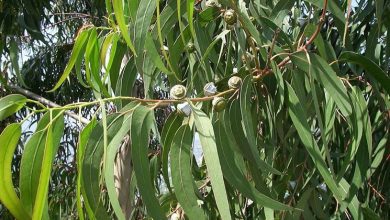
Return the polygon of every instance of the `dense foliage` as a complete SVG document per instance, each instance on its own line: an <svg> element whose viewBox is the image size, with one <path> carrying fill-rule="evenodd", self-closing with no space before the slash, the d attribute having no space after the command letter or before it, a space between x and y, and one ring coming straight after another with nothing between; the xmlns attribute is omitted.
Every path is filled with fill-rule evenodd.
<svg viewBox="0 0 390 220"><path fill-rule="evenodd" d="M385 185L389 180L390 89L388 37L390 2L366 0L357 1L345 0L206 0L163 0L49 1L7 0L0 3L1 70L0 129L0 214L2 218L31 219L73 218L104 219L185 219L380 219L389 216L390 189Z"/></svg>

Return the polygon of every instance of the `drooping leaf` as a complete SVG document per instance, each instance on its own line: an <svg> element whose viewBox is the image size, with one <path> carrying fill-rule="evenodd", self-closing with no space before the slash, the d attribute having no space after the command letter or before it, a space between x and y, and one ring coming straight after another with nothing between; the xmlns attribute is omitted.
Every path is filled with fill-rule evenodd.
<svg viewBox="0 0 390 220"><path fill-rule="evenodd" d="M207 115L191 103L190 103L195 122L195 126L198 133L203 151L208 173L210 177L211 184L213 188L213 192L215 197L216 203L222 219L232 219L224 181L223 178L221 166L215 141L215 137L213 127L211 121Z"/></svg>
<svg viewBox="0 0 390 220"><path fill-rule="evenodd" d="M79 142L76 155L77 161L77 168L78 172L77 179L77 207L79 218L82 220L84 219L84 214L82 206L82 202L83 203L87 206L86 208L89 216L93 215L87 200L82 201L81 196L83 193L85 196L85 192L86 191L82 192L83 178L82 180L83 172L83 165L82 167L84 157L85 155L85 148L89 138L93 129L96 125L98 120L94 119L80 132L79 141Z"/></svg>
<svg viewBox="0 0 390 220"><path fill-rule="evenodd" d="M293 208L288 206L273 199L265 195L260 192L247 180L243 171L238 168L240 167L236 165L235 153L228 136L227 135L223 123L219 119L215 124L214 129L215 127L216 141L220 157L221 165L224 176L231 185L236 188L247 197L254 201L259 205L270 208L274 210L293 210Z"/></svg>
<svg viewBox="0 0 390 220"><path fill-rule="evenodd" d="M54 128L51 120L48 125L44 144L44 150L43 154L42 161L35 161L38 163L42 163L41 168L38 185L33 209L32 218L34 220L38 220L42 219L46 208L47 210L47 205L48 201L47 201L49 189L49 182L51 178L51 174L52 166L56 152L59 146L59 141L58 137L61 137L63 131L58 131L58 134L53 134ZM56 140L58 141L58 143L53 142ZM49 112L51 117L52 117L51 112ZM49 119L52 120L52 118Z"/></svg>
<svg viewBox="0 0 390 220"><path fill-rule="evenodd" d="M124 219L126 218L121 208L121 204L120 204L117 192L117 188L115 184L115 180L114 176L115 170L114 165L117 154L120 147L126 147L126 145L122 146L122 144L129 140L127 135L130 130L130 124L132 112L135 108L137 104L136 102L132 102L121 109L121 113L124 114L122 124L120 128L112 138L109 143L106 150L106 156L104 159L104 166L103 173L108 194L111 205L118 219ZM131 164L126 164L127 166L131 166ZM128 186L122 186L125 188Z"/></svg>
<svg viewBox="0 0 390 220"><path fill-rule="evenodd" d="M148 107L140 106L135 109L132 115L131 126L130 131L130 137L132 141L132 145L131 152L132 156L135 175L137 179L137 183L139 191L143 199L145 205L150 216L156 219L164 219L165 216L161 209L160 205L155 195L154 187L151 181L151 175L149 171L148 151L149 141L150 132L154 124L154 120L152 112Z"/></svg>
<svg viewBox="0 0 390 220"><path fill-rule="evenodd" d="M168 117L165 122L162 132L161 136L162 148L162 154L161 158L162 164L162 173L164 180L167 185L168 189L171 190L169 178L168 168L169 158L169 154L174 136L175 134L182 124L183 120L183 117L179 114L171 113Z"/></svg>
<svg viewBox="0 0 390 220"><path fill-rule="evenodd" d="M34 218L41 219L42 215L47 217L47 201L48 185L50 178L50 174L52 166L52 162L59 146L64 128L64 121L62 111L47 112L38 123L36 131L25 145L24 152L21 160L20 175L20 197L23 205L27 212L32 215L35 214Z"/></svg>
<svg viewBox="0 0 390 220"><path fill-rule="evenodd" d="M127 25L125 22L124 14L123 9L123 1L121 0L113 0L112 3L112 7L113 5L114 12L119 28L126 43L130 49L134 54L136 56L138 55L131 40Z"/></svg>
<svg viewBox="0 0 390 220"><path fill-rule="evenodd" d="M346 116L350 115L352 113L352 109L346 89L331 67L322 58L315 54L311 53L298 52L290 56L294 64L300 69L313 76L315 80L319 82L326 90L335 102L338 107L342 113Z"/></svg>
<svg viewBox="0 0 390 220"><path fill-rule="evenodd" d="M151 22L152 17L156 9L156 0L146 0L146 2L142 2L139 6L137 10L136 21L135 19L134 30L134 42L135 49L139 58L136 59L141 59L143 55L144 45L146 41L147 34L149 30L149 26Z"/></svg>
<svg viewBox="0 0 390 220"><path fill-rule="evenodd" d="M83 161L82 166L83 173L82 180L82 187L83 199L87 201L93 213L88 212L89 218L96 219L109 219L109 217L103 203L102 199L100 198L101 192L101 167L100 165L102 160L104 149L104 131L103 133L104 128L102 121L93 128L91 132L87 143L86 143ZM107 142L110 142L112 138L116 135L122 125L123 121L123 116L119 113L108 115L106 120L107 128L106 132L107 136Z"/></svg>
<svg viewBox="0 0 390 220"><path fill-rule="evenodd" d="M79 34L76 39L74 45L69 62L68 62L64 71L60 78L54 87L48 92L52 92L58 89L68 77L77 61L77 60L82 58L83 57L79 56L80 52L83 51L83 47L85 47L90 31L86 30L82 30Z"/></svg>
<svg viewBox="0 0 390 220"><path fill-rule="evenodd" d="M21 124L16 123L8 126L3 130L0 136L0 191L0 200L3 205L9 210L16 219L30 219L31 217L26 211L23 206L21 202L14 189L14 185L12 179L12 173L11 169L13 156L18 143L19 139L21 135Z"/></svg>
<svg viewBox="0 0 390 220"><path fill-rule="evenodd" d="M188 124L185 124L180 127L174 135L172 141L172 145L170 153L171 163L172 182L174 187L176 197L178 201L183 208L185 212L189 219L206 219L203 211L199 206L197 201L198 199L194 191L197 190L194 180L192 176L191 167L191 148L193 140L193 132Z"/></svg>
<svg viewBox="0 0 390 220"><path fill-rule="evenodd" d="M248 141L251 154L253 154L256 160L258 167L263 171L270 172L276 174L281 175L281 173L270 165L264 161L259 158L259 153L257 149L256 136L254 131L255 127L253 124L253 119L251 115L251 110L252 88L252 76L250 75L245 78L241 87L240 96L240 103L241 111L243 126L245 133L245 137Z"/></svg>
<svg viewBox="0 0 390 220"><path fill-rule="evenodd" d="M295 127L302 142L312 159L316 167L327 185L338 200L342 201L344 198L340 192L338 187L336 183L328 169L326 164L322 157L318 147L310 131L310 128L307 122L307 117L303 108L299 101L299 100L294 91L292 87L288 84L287 84L289 96L289 114Z"/></svg>
<svg viewBox="0 0 390 220"><path fill-rule="evenodd" d="M114 169L115 157L119 148L120 148L123 141L126 135L130 129L131 113L125 115L122 124L120 128L112 139L107 147L107 153L104 164L105 165L104 170L104 176L108 194L110 201L110 203L115 213L117 218L124 220L125 216L120 206L116 190L114 176Z"/></svg>

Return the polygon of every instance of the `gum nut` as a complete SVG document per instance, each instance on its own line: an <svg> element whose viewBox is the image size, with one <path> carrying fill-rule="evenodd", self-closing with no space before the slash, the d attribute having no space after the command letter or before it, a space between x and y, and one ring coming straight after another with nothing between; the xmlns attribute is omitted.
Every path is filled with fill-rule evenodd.
<svg viewBox="0 0 390 220"><path fill-rule="evenodd" d="M217 88L213 82L211 82L207 83L204 87L204 95L207 96L211 96L216 94L217 90Z"/></svg>
<svg viewBox="0 0 390 220"><path fill-rule="evenodd" d="M184 102L186 103L181 103L177 105L177 108L178 112L183 114L187 116L189 116L191 113L191 108L188 102Z"/></svg>
<svg viewBox="0 0 390 220"><path fill-rule="evenodd" d="M187 93L186 87L185 87L182 85L176 85L172 87L170 91L170 95L173 99L180 100L186 97L186 91Z"/></svg>
<svg viewBox="0 0 390 220"><path fill-rule="evenodd" d="M212 102L213 108L216 112L219 112L223 110L224 108L225 110L226 104L226 99L222 97L215 97Z"/></svg>
<svg viewBox="0 0 390 220"><path fill-rule="evenodd" d="M237 16L235 12L233 11L235 10L229 9L225 11L224 16L224 21L229 25L234 25L237 21Z"/></svg>
<svg viewBox="0 0 390 220"><path fill-rule="evenodd" d="M228 81L228 85L230 89L236 89L240 87L242 83L242 79L240 77L236 76L232 76Z"/></svg>

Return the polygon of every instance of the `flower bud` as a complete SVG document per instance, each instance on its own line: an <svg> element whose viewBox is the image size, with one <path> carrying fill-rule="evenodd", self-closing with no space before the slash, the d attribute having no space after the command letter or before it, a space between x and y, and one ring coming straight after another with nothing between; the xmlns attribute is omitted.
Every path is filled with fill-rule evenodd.
<svg viewBox="0 0 390 220"><path fill-rule="evenodd" d="M224 12L224 21L229 25L234 25L237 21L237 16L233 9L229 9Z"/></svg>
<svg viewBox="0 0 390 220"><path fill-rule="evenodd" d="M207 8L214 7L219 7L220 6L218 2L218 0L207 0L205 4L205 5Z"/></svg>
<svg viewBox="0 0 390 220"><path fill-rule="evenodd" d="M242 82L242 79L240 77L236 76L232 76L228 81L228 85L230 89L237 89L241 86Z"/></svg>
<svg viewBox="0 0 390 220"><path fill-rule="evenodd" d="M191 113L191 108L188 102L184 102L186 103L181 103L177 105L177 111L181 114L185 114L183 115L189 116Z"/></svg>
<svg viewBox="0 0 390 220"><path fill-rule="evenodd" d="M217 88L213 82L211 82L207 83L204 87L204 95L207 96L211 96L216 94L217 90Z"/></svg>
<svg viewBox="0 0 390 220"><path fill-rule="evenodd" d="M186 97L187 90L186 89L183 85L176 85L172 87L170 91L170 95L173 99L180 100Z"/></svg>
<svg viewBox="0 0 390 220"><path fill-rule="evenodd" d="M186 49L188 53L193 53L195 50L195 45L191 42L190 42L186 45Z"/></svg>
<svg viewBox="0 0 390 220"><path fill-rule="evenodd" d="M214 111L219 112L225 109L226 105L226 99L222 97L215 97L212 102L213 107Z"/></svg>

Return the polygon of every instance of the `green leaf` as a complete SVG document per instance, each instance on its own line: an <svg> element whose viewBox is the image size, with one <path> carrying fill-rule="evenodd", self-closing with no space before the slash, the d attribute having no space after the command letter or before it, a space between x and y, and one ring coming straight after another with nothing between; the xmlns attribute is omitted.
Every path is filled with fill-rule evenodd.
<svg viewBox="0 0 390 220"><path fill-rule="evenodd" d="M89 36L90 31L88 30L84 30L80 32L75 41L71 55L71 56L67 64L63 74L62 74L60 78L56 84L53 89L52 89L47 92L53 92L59 88L68 77L72 70L78 59L81 59L81 56L79 56L80 52L83 51L83 48L85 45Z"/></svg>
<svg viewBox="0 0 390 220"><path fill-rule="evenodd" d="M183 121L183 117L179 114L175 113L171 113L166 120L161 134L162 152L161 160L162 162L162 173L164 180L167 185L168 189L171 190L169 178L168 168L169 160L169 154L174 136L176 132L180 127L181 126Z"/></svg>
<svg viewBox="0 0 390 220"><path fill-rule="evenodd" d="M214 129L215 129L216 141L222 169L224 176L229 183L246 197L247 197L255 202L259 205L270 208L276 210L293 210L293 208L289 206L279 202L269 197L258 191L255 187L250 184L245 176L245 172L239 168L236 161L239 160L235 154L234 148L232 146L232 142L229 137L228 137L222 121L218 120L215 124Z"/></svg>
<svg viewBox="0 0 390 220"><path fill-rule="evenodd" d="M289 96L289 107L288 111L294 125L303 144L311 157L316 167L323 178L325 182L332 192L336 198L341 202L344 198L340 192L338 187L330 172L329 171L327 166L321 155L320 151L311 133L309 125L307 122L307 117L305 112L301 104L292 87L288 84L287 84Z"/></svg>
<svg viewBox="0 0 390 220"><path fill-rule="evenodd" d="M13 69L15 72L19 83L23 86L28 88L29 87L25 84L24 79L20 72L19 63L19 55L18 57L19 50L18 46L14 39L13 38L10 42L9 50L9 54Z"/></svg>
<svg viewBox="0 0 390 220"><path fill-rule="evenodd" d="M270 172L274 174L281 175L281 172L277 170L268 164L264 161L260 159L259 154L257 147L256 140L257 135L255 135L254 128L253 120L251 110L251 99L253 94L252 85L252 76L248 75L244 80L241 87L240 96L240 102L242 119L245 136L248 141L251 154L253 154L256 160L256 163L261 170L264 171Z"/></svg>
<svg viewBox="0 0 390 220"><path fill-rule="evenodd" d="M44 209L46 208L49 188L49 183L51 176L51 171L54 158L56 153L56 149L58 149L59 143L54 143L53 124L50 120L47 130L45 143L43 156L42 161L36 161L42 164L40 173L38 186L35 199L33 210L32 219L35 220L39 220L43 218ZM62 135L62 130L61 133L55 135L61 137ZM52 118L51 112L49 112Z"/></svg>
<svg viewBox="0 0 390 220"><path fill-rule="evenodd" d="M148 57L149 55L151 59L156 67L160 69L163 72L168 75L172 74L165 66L157 50L152 37L149 33L147 33L145 45L145 47Z"/></svg>
<svg viewBox="0 0 390 220"><path fill-rule="evenodd" d="M147 34L149 30L149 26L151 22L151 20L156 9L156 0L148 0L146 1L142 1L137 10L136 21L135 19L134 30L134 39L135 43L134 43L136 51L139 56L137 59L142 59L144 49L144 45L146 41Z"/></svg>
<svg viewBox="0 0 390 220"><path fill-rule="evenodd" d="M101 78L100 61L99 55L98 34L96 28L92 28L91 33L88 39L88 42L86 46L85 59L86 69L85 67L86 74L86 78L91 87L95 89L98 92L95 92L95 96L100 97L103 95L108 97L110 96L107 90L103 84L103 82Z"/></svg>
<svg viewBox="0 0 390 220"><path fill-rule="evenodd" d="M333 69L320 57L318 55L311 53L298 52L291 55L291 59L296 66L310 75L323 86L335 102L338 107L343 114L343 115L348 116L352 113L352 107L350 103L347 91L342 82L337 76Z"/></svg>
<svg viewBox="0 0 390 220"><path fill-rule="evenodd" d="M136 57L137 55L134 46L130 38L130 35L128 31L128 27L126 25L124 16L123 11L123 1L121 0L113 0L112 3L116 20L117 20L118 25L124 39L130 49L134 54Z"/></svg>
<svg viewBox="0 0 390 220"><path fill-rule="evenodd" d="M338 172L338 179L341 179L342 177L350 166L353 161L356 154L359 149L361 144L360 143L362 138L364 127L363 128L364 123L363 120L364 120L362 107L359 100L358 93L359 93L358 88L352 88L352 92L350 93L351 101L351 102L353 106L353 113L348 119L351 129L352 136L350 145L348 147L346 154L344 158L344 161Z"/></svg>
<svg viewBox="0 0 390 220"><path fill-rule="evenodd" d="M257 169L260 167L260 163L259 153L256 148L252 149L252 145L250 145L248 140L245 135L243 127L241 111L239 100L233 100L230 106L229 111L229 116L230 128L237 144L237 147L242 156Z"/></svg>
<svg viewBox="0 0 390 220"><path fill-rule="evenodd" d="M220 160L218 155L213 127L210 120L206 114L196 107L190 102L191 107L195 122L196 129L199 134L200 141L202 146L204 158L206 163L208 174L210 178L211 183L217 206L220 213L222 219L233 219L230 213L230 209L227 197L227 194L221 168Z"/></svg>
<svg viewBox="0 0 390 220"><path fill-rule="evenodd" d="M27 100L27 98L22 95L16 94L11 94L0 99L0 121L1 121L17 112L19 110L24 106Z"/></svg>
<svg viewBox="0 0 390 220"><path fill-rule="evenodd" d="M110 52L113 52L115 55L116 44L119 39L119 36L116 34L112 32L110 33L109 33L105 36L101 46L100 53L100 62L101 62L103 67L107 69L108 69L106 63L106 58L108 54L108 50L110 47L111 46Z"/></svg>
<svg viewBox="0 0 390 220"><path fill-rule="evenodd" d="M7 126L3 131L0 136L0 180L0 199L1 203L5 206L16 219L30 219L31 217L25 210L14 189L14 185L12 179L12 170L11 168L15 150L18 144L21 133L21 124L15 123Z"/></svg>
<svg viewBox="0 0 390 220"><path fill-rule="evenodd" d="M366 57L365 57L354 52L348 51L342 53L339 57L340 62L341 61L345 61L359 65L366 70L367 74L371 77L377 82L382 85L385 90L389 95L390 93L390 77L374 62Z"/></svg>
<svg viewBox="0 0 390 220"><path fill-rule="evenodd" d="M101 163L103 155L104 149L104 126L102 122L99 122L92 130L89 136L88 142L86 143L82 167L83 174L82 179L82 185L83 199L87 201L93 213L88 213L90 218L97 219L110 219L104 206L101 196ZM107 126L106 132L107 134L107 142L110 142L120 129L123 123L123 115L117 113L107 116L106 122Z"/></svg>
<svg viewBox="0 0 390 220"><path fill-rule="evenodd" d="M77 178L77 193L76 191L77 197L77 205L78 215L81 220L85 219L84 218L84 215L82 205L82 203L86 204L88 213L91 213L88 215L92 216L90 208L87 200L82 201L81 197L82 193L84 196L86 191L82 192L83 178L82 180L83 172L83 168L82 164L84 159L85 154L85 150L88 140L89 139L93 129L96 125L98 121L94 118L80 133L79 140L79 142L76 155L77 161L77 169L78 173Z"/></svg>
<svg viewBox="0 0 390 220"><path fill-rule="evenodd" d="M144 203L150 216L155 219L165 219L166 217L162 211L159 202L156 197L154 187L151 181L151 175L149 171L148 151L150 131L154 125L154 121L153 112L148 108L144 106L140 106L134 110L131 122L130 137L132 141L131 153L133 161L134 170L137 181L138 188L141 195Z"/></svg>
<svg viewBox="0 0 390 220"><path fill-rule="evenodd" d="M105 158L104 166L104 176L108 194L109 195L110 203L118 219L125 219L125 216L120 206L116 189L114 177L114 169L115 159L119 148L120 148L124 138L130 129L131 113L125 115L122 124L120 128L110 142L107 148L107 154Z"/></svg>
<svg viewBox="0 0 390 220"><path fill-rule="evenodd" d="M41 219L43 215L47 216L47 201L48 183L50 179L50 174L53 160L60 143L64 128L64 121L62 112L58 111L53 111L45 114L39 122L36 131L25 145L24 152L21 160L20 175L20 194L21 200L26 211L34 215L33 218Z"/></svg>
<svg viewBox="0 0 390 220"><path fill-rule="evenodd" d="M183 208L185 212L189 219L207 219L203 211L199 206L197 201L198 199L194 190L198 191L195 185L191 170L191 160L192 158L191 149L193 141L193 133L189 125L185 124L180 127L174 135L172 142L172 145L170 153L171 163L172 182L175 190L175 194L180 204Z"/></svg>
<svg viewBox="0 0 390 220"><path fill-rule="evenodd" d="M128 61L122 71L122 72L119 77L117 82L115 95L120 96L134 96L133 92L134 90L134 85L136 81L137 77L137 69L134 63L134 59L133 57L128 60ZM129 101L127 100L120 100L118 105L120 109L120 107L125 105L129 103Z"/></svg>
<svg viewBox="0 0 390 220"><path fill-rule="evenodd" d="M340 184L341 192L345 197L351 197L351 200L347 203L341 203L341 212L345 212L344 211L347 206L354 220L355 219L364 219L362 214L363 212L359 201L357 198L355 193L353 194L348 194L350 191L351 186L350 185L344 178L342 178L339 184Z"/></svg>
<svg viewBox="0 0 390 220"><path fill-rule="evenodd" d="M124 62L127 50L125 44L120 41L117 41L112 47L116 47L115 52L111 51L109 62L107 65L107 69L109 72L110 79L111 85L112 90L116 91L116 87L119 77L121 68ZM104 83L105 79L104 77L103 81Z"/></svg>

